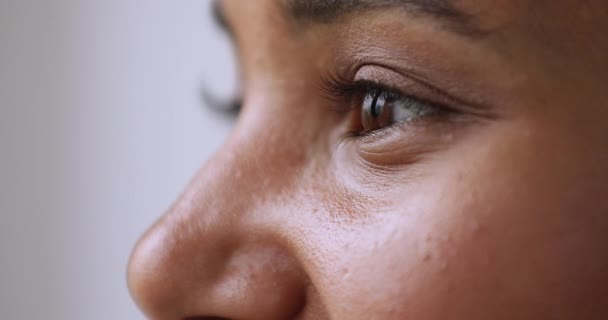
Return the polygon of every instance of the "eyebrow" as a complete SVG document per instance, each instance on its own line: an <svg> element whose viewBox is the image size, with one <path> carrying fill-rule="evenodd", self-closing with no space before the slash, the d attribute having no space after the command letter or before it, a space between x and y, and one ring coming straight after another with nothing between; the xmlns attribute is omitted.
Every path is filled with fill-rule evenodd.
<svg viewBox="0 0 608 320"><path fill-rule="evenodd" d="M484 30L474 23L473 15L458 8L454 5L455 0L279 0L284 7L288 18L298 23L331 23L343 16L357 12L381 9L398 9L414 15L426 17L436 21L442 27L450 32L471 37L487 34L489 30ZM212 12L216 25L232 36L233 32L231 26L226 20L220 0L214 0L212 4Z"/></svg>
<svg viewBox="0 0 608 320"><path fill-rule="evenodd" d="M413 15L427 17L435 20L450 31L472 35L482 31L472 23L472 16L454 5L455 0L283 0L288 13L294 21L303 22L330 23L341 17L351 13L380 9L395 9L402 10Z"/></svg>

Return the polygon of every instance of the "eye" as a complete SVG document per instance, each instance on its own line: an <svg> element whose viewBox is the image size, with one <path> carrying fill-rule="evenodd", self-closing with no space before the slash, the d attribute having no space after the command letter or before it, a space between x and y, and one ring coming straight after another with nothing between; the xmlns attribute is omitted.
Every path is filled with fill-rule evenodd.
<svg viewBox="0 0 608 320"><path fill-rule="evenodd" d="M348 129L346 133L347 137L361 137L379 131L397 126L405 128L416 122L428 119L425 123L441 122L449 120L454 116L461 114L459 110L450 106L449 99L444 98L440 91L413 81L406 85L402 85L409 82L401 81L402 90L395 86L387 85L381 82L364 79L358 80L350 80L338 73L322 79L321 88L328 100L339 106L336 110L343 110L349 113ZM436 99L445 102L436 103Z"/></svg>
<svg viewBox="0 0 608 320"><path fill-rule="evenodd" d="M429 103L421 101L415 98L403 95L379 88L367 89L360 102L361 114L361 134L369 133L375 131L383 129L397 123L405 123L415 121L435 114L439 112L439 108Z"/></svg>

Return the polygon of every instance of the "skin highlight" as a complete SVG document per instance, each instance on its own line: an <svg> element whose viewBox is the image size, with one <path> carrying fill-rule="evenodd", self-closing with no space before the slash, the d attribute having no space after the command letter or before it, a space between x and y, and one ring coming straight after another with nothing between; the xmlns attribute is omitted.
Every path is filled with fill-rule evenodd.
<svg viewBox="0 0 608 320"><path fill-rule="evenodd" d="M164 216L144 234L134 251L128 268L129 286L136 303L150 319L382 319L606 319L608 315L608 143L608 59L604 30L608 30L608 4L602 1L454 0L454 6L473 16L477 27L486 31L468 35L433 16L396 9L379 8L352 11L330 20L296 24L280 0L221 1L221 9L238 49L244 92L242 110L233 132L219 152L197 173L184 193ZM362 132L362 97L377 84L409 96L440 115L402 121L370 133ZM347 83L365 81L352 95Z"/></svg>

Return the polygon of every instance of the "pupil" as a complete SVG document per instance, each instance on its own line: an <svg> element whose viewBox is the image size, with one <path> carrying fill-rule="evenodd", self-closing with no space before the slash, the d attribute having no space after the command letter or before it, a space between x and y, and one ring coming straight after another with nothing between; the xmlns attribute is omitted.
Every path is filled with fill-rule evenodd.
<svg viewBox="0 0 608 320"><path fill-rule="evenodd" d="M362 108L361 118L360 118L362 126L365 132L370 132L382 128L390 123L392 116L386 111L390 111L390 106L391 100L387 101L387 95L380 90L374 90L366 94L364 100Z"/></svg>
<svg viewBox="0 0 608 320"><path fill-rule="evenodd" d="M381 99L381 93L377 91L374 95L373 100L371 104L371 115L375 118L376 118L381 114L382 108L384 104L384 99Z"/></svg>

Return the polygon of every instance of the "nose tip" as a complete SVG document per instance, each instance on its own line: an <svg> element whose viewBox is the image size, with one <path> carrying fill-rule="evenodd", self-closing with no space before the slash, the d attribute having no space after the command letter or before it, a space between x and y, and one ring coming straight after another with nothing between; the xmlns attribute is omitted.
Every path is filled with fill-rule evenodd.
<svg viewBox="0 0 608 320"><path fill-rule="evenodd" d="M299 249L290 237L284 203L277 201L276 193L287 194L295 176L283 174L308 164L297 144L285 144L285 150L261 148L248 139L250 135L260 139L272 134L264 127L252 126L247 136L235 135L198 173L184 193L167 213L143 235L133 251L128 268L128 285L135 302L149 318L162 320L189 319L281 320L294 318L306 305L309 281ZM261 191L258 182L263 180L267 182ZM255 123L270 118L260 116Z"/></svg>
<svg viewBox="0 0 608 320"><path fill-rule="evenodd" d="M209 223L203 230L190 213L189 219L176 219L169 214L151 228L139 241L131 256L128 267L128 286L135 302L149 319L231 319L258 320L291 319L304 307L305 295L305 283L303 274L292 255L276 242L250 232L240 232L240 227L228 226L220 222L209 229Z"/></svg>
<svg viewBox="0 0 608 320"><path fill-rule="evenodd" d="M132 297L135 302L146 315L153 319L169 319L170 315L166 314L161 306L165 305L171 298L169 293L177 291L176 283L169 277L163 277L163 275L168 275L168 260L171 260L165 249L166 238L163 230L157 227L152 227L145 235L141 237L131 255L127 269L127 284Z"/></svg>

